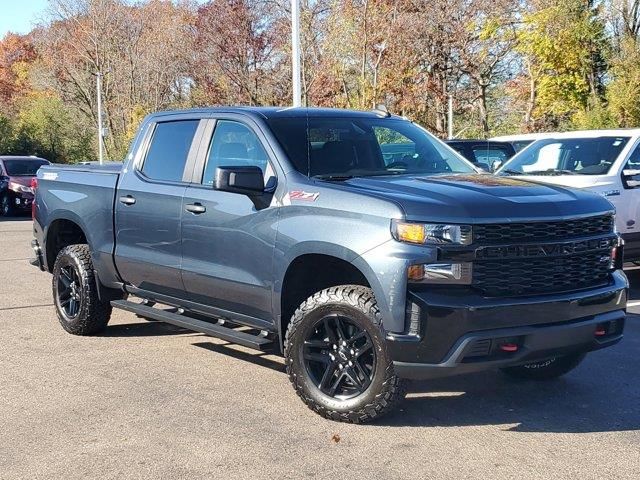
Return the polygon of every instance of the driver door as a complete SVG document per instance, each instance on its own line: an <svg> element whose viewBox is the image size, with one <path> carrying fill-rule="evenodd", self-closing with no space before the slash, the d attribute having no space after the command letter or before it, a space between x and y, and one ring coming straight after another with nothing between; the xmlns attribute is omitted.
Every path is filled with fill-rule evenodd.
<svg viewBox="0 0 640 480"><path fill-rule="evenodd" d="M184 195L182 210L182 278L189 300L214 308L223 316L228 312L242 316L243 322L264 328L272 325L272 262L276 237L276 223L279 209L274 205L256 206L250 197L242 194L219 191L214 188L216 168L224 166L257 166L265 173L265 185L275 185L276 176L268 146L258 128L242 119L229 116L210 120L201 144L196 172Z"/></svg>

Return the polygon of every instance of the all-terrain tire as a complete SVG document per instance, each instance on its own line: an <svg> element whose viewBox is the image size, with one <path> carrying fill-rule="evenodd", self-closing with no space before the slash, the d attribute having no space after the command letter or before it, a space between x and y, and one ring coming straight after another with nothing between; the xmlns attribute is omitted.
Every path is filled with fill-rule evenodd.
<svg viewBox="0 0 640 480"><path fill-rule="evenodd" d="M405 381L395 375L392 361L386 347L385 334L381 324L381 316L372 291L366 287L354 285L343 285L322 290L309 297L295 312L287 329L285 339L285 348L286 370L294 389L308 407L323 417L336 421L354 423L363 423L376 419L393 409L405 395ZM342 400L331 397L322 392L312 380L304 364L301 345L305 342L306 335L322 315L337 311L344 315L349 315L349 319L368 332L375 351L376 366L371 382L365 391L353 398Z"/></svg>
<svg viewBox="0 0 640 480"><path fill-rule="evenodd" d="M541 380L548 380L557 378L566 374L577 367L583 360L587 354L579 353L569 355L556 357L542 361L513 367L508 367L501 370L506 374L511 377L522 379Z"/></svg>
<svg viewBox="0 0 640 480"><path fill-rule="evenodd" d="M85 336L96 334L104 329L109 321L112 310L110 302L100 302L90 251L88 245L79 244L67 246L60 251L54 264L53 271L52 284L54 303L59 321L64 329L71 334ZM64 268L67 273L71 267L77 276L76 295L78 299L77 314L70 315L65 310L60 299L60 280Z"/></svg>

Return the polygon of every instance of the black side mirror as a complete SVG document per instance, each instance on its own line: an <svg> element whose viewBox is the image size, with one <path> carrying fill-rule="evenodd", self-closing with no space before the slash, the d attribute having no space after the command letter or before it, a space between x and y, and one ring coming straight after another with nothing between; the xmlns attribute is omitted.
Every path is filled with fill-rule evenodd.
<svg viewBox="0 0 640 480"><path fill-rule="evenodd" d="M216 168L215 183L215 187L217 190L253 196L263 193L265 188L264 181L264 175L261 169L256 166L222 166Z"/></svg>
<svg viewBox="0 0 640 480"><path fill-rule="evenodd" d="M634 188L640 187L640 170L632 169L625 169L622 173L622 178L624 186L629 189Z"/></svg>

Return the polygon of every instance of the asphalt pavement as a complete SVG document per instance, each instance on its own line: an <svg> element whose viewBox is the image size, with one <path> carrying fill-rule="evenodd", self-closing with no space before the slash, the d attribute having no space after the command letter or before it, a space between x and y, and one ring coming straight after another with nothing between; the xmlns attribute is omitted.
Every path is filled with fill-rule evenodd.
<svg viewBox="0 0 640 480"><path fill-rule="evenodd" d="M414 384L402 407L377 423L363 426L332 423L312 413L293 393L279 357L262 354L165 324L144 321L127 312L115 311L106 333L95 337L76 337L63 332L52 308L50 276L29 265L31 228L29 219L0 221L0 479L51 478L125 478L196 479L200 478L441 479L637 479L640 475L640 315L640 270L630 270L631 304L624 341L615 347L591 354L579 368L562 379L546 383L510 381L496 371Z"/></svg>

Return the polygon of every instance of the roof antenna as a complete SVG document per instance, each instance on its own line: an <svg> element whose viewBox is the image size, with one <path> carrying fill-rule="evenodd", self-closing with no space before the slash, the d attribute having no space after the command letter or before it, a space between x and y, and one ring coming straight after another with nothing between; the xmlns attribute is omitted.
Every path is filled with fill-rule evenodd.
<svg viewBox="0 0 640 480"><path fill-rule="evenodd" d="M378 104L373 108L373 112L377 114L379 116L386 117L390 117L391 115L388 110L386 106L383 104Z"/></svg>

